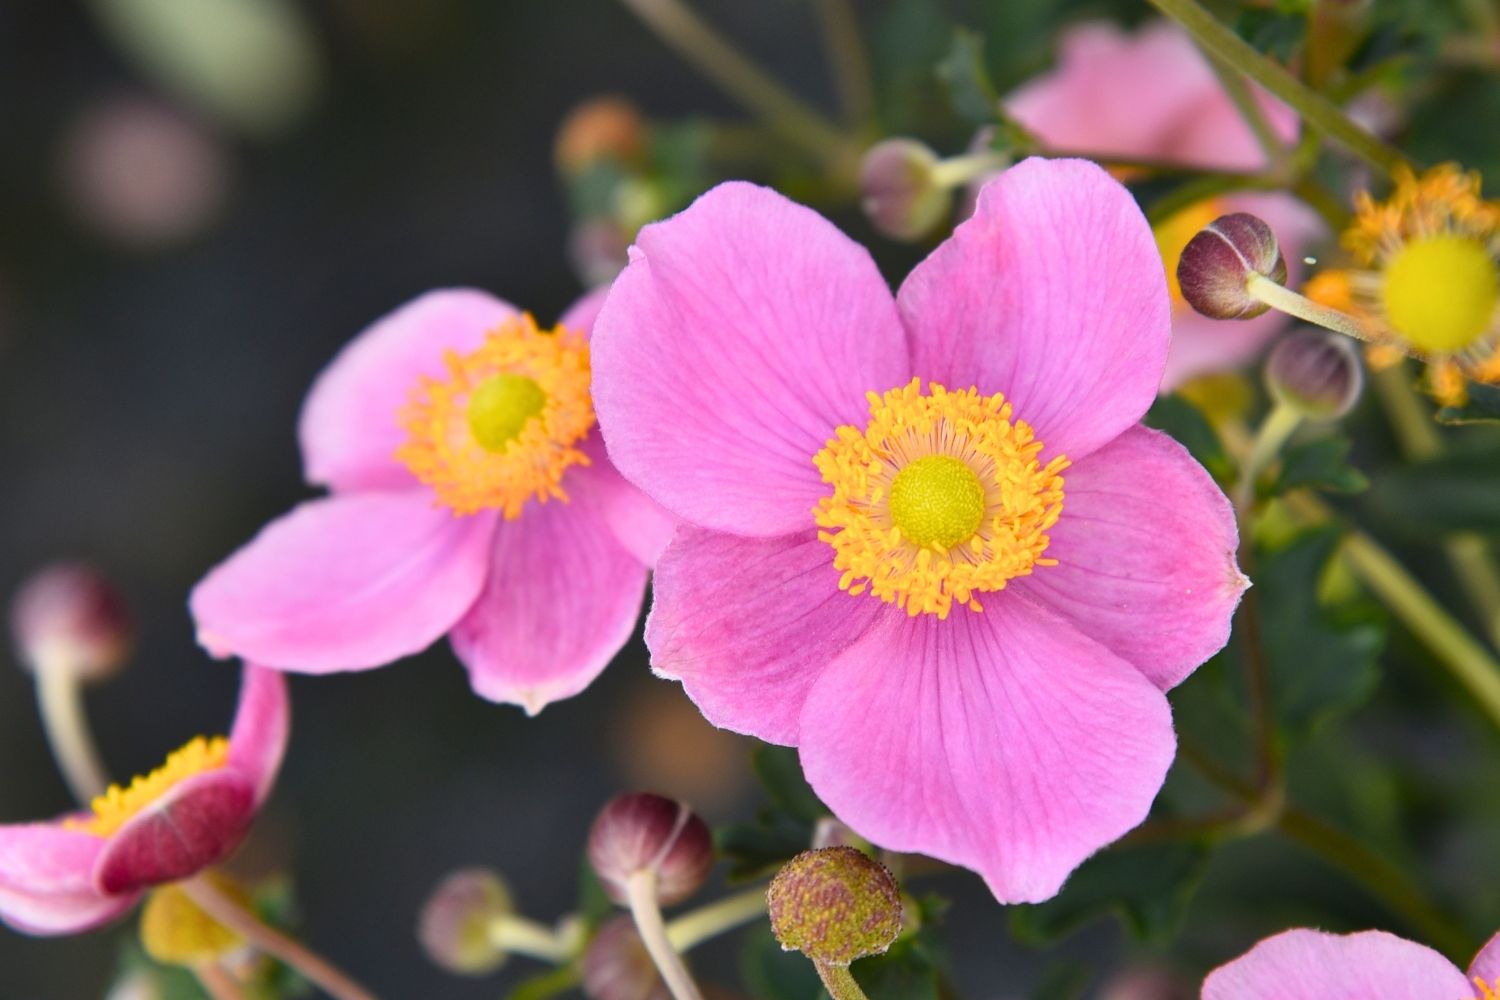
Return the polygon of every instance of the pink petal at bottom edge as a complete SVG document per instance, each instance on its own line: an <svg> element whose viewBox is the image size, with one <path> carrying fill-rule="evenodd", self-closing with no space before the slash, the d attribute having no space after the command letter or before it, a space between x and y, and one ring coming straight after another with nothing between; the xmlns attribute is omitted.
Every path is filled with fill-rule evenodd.
<svg viewBox="0 0 1500 1000"><path fill-rule="evenodd" d="M1203 983L1202 1000L1441 1000L1469 1000L1475 991L1461 972L1433 949L1379 930L1343 935L1296 928L1263 940L1249 952L1213 971Z"/></svg>
<svg viewBox="0 0 1500 1000"><path fill-rule="evenodd" d="M983 613L957 607L946 621L889 608L875 627L822 672L803 706L799 744L804 770L812 786L840 819L883 848L918 852L978 871L1001 902L1036 902L1052 897L1079 863L1144 820L1176 752L1168 701L1137 669L1017 593L983 594Z"/></svg>
<svg viewBox="0 0 1500 1000"><path fill-rule="evenodd" d="M255 790L255 800L258 805L268 796L284 756L289 738L290 704L285 676L278 671L246 663L242 670L241 692L229 741L228 766L247 778Z"/></svg>
<svg viewBox="0 0 1500 1000"><path fill-rule="evenodd" d="M0 921L23 933L41 936L62 935L82 932L115 919L135 905L139 894L108 896L94 887L92 871L105 844L104 840L86 832L65 829L61 822L0 825Z"/></svg>
<svg viewBox="0 0 1500 1000"><path fill-rule="evenodd" d="M100 892L112 895L143 889L192 876L229 856L240 845L255 815L255 791L249 779L228 768L206 772L183 781L129 820L107 839L94 867L93 879Z"/></svg>
<svg viewBox="0 0 1500 1000"><path fill-rule="evenodd" d="M1469 969L1471 979L1477 978L1482 980L1493 989L1500 990L1500 933L1497 933L1488 940L1475 958Z"/></svg>

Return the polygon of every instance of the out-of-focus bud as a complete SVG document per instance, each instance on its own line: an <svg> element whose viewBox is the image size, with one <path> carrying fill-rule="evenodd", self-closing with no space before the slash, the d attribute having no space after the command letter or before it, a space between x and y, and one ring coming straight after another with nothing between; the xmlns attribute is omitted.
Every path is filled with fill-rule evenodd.
<svg viewBox="0 0 1500 1000"><path fill-rule="evenodd" d="M899 887L890 872L882 865L852 847L831 847L801 853L785 865L771 882L768 893L769 914L773 931L784 950L799 951L817 963L845 967L858 958L885 952L901 931L903 911Z"/></svg>
<svg viewBox="0 0 1500 1000"><path fill-rule="evenodd" d="M884 235L899 241L915 241L932 232L951 210L952 198L950 190L938 182L935 172L940 160L929 147L913 139L893 138L877 143L866 152L860 168L859 183L862 209L875 228Z"/></svg>
<svg viewBox="0 0 1500 1000"><path fill-rule="evenodd" d="M1192 1000L1198 993L1182 975L1158 966L1147 965L1129 968L1113 976L1103 985L1099 1000Z"/></svg>
<svg viewBox="0 0 1500 1000"><path fill-rule="evenodd" d="M1250 277L1257 274L1278 284L1285 283L1287 267L1274 233L1263 220L1247 213L1234 213L1215 220L1191 239L1183 249L1177 268L1177 276L1184 298L1199 313L1217 319L1249 319L1263 314L1269 307L1248 292Z"/></svg>
<svg viewBox="0 0 1500 1000"><path fill-rule="evenodd" d="M657 902L667 906L691 896L705 881L713 863L712 837L707 826L683 803L650 793L635 793L616 797L600 812L591 829L588 844L588 858L611 900L621 904L628 903L628 881L636 874L646 870L655 872Z"/></svg>
<svg viewBox="0 0 1500 1000"><path fill-rule="evenodd" d="M141 913L139 934L142 947L150 957L161 964L190 967L206 961L219 959L241 949L246 943L237 933L219 923L197 906L183 890L174 885L166 885L151 892ZM243 906L251 906L250 898L243 888L225 876L217 873L209 876L220 891Z"/></svg>
<svg viewBox="0 0 1500 1000"><path fill-rule="evenodd" d="M814 828L811 846L813 850L829 847L852 847L863 849L868 847L869 843L841 821L833 817L824 817L818 821Z"/></svg>
<svg viewBox="0 0 1500 1000"><path fill-rule="evenodd" d="M569 233L567 251L575 272L586 287L594 287L610 283L626 265L629 239L623 228L615 220L605 217L596 217L576 223Z"/></svg>
<svg viewBox="0 0 1500 1000"><path fill-rule="evenodd" d="M583 993L593 1000L669 1000L670 995L641 939L631 918L623 914L604 923L590 942L582 959L581 968Z"/></svg>
<svg viewBox="0 0 1500 1000"><path fill-rule="evenodd" d="M112 585L96 570L84 564L65 563L47 567L30 577L17 592L12 605L12 628L21 662L34 671L39 668L71 670L78 679L92 681L107 677L123 664L130 645L132 628L124 603Z"/></svg>
<svg viewBox="0 0 1500 1000"><path fill-rule="evenodd" d="M1348 413L1360 397L1364 380L1360 359L1352 341L1340 335L1308 329L1290 332L1274 346L1269 356L1265 372L1268 389L1279 403L1292 407L1306 418L1314 420L1335 420Z"/></svg>
<svg viewBox="0 0 1500 1000"><path fill-rule="evenodd" d="M557 167L565 175L573 176L600 162L612 161L627 167L638 166L645 156L646 126L640 111L632 102L617 96L602 96L583 102L570 111L559 127L555 141L554 156Z"/></svg>
<svg viewBox="0 0 1500 1000"><path fill-rule="evenodd" d="M151 968L139 968L124 974L112 984L104 1000L166 1000L168 993L162 974Z"/></svg>
<svg viewBox="0 0 1500 1000"><path fill-rule="evenodd" d="M512 896L500 876L489 869L471 868L456 871L442 880L423 906L418 923L418 938L429 958L443 969L460 975L481 976L499 969L508 954L493 938L491 927L513 911Z"/></svg>

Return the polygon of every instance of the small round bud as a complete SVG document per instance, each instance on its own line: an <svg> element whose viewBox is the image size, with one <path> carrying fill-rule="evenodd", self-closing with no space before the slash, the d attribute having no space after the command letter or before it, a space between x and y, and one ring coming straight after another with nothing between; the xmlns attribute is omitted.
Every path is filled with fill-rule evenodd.
<svg viewBox="0 0 1500 1000"><path fill-rule="evenodd" d="M858 958L885 952L902 930L903 910L899 887L890 872L882 865L852 847L831 847L801 853L785 865L771 882L768 893L769 913L773 931L784 950L798 950L817 963L845 967Z"/></svg>
<svg viewBox="0 0 1500 1000"><path fill-rule="evenodd" d="M1278 402L1292 407L1309 420L1335 420L1349 412L1357 401L1363 389L1363 371L1357 351L1349 339L1341 335L1303 328L1287 334L1271 350L1265 369L1266 381L1269 391Z"/></svg>
<svg viewBox="0 0 1500 1000"><path fill-rule="evenodd" d="M418 922L418 938L429 958L436 964L450 972L462 975L481 976L499 969L508 955L493 939L491 925L513 911L513 902L508 889L499 875L488 869L470 868L454 872L443 879L424 904Z"/></svg>
<svg viewBox="0 0 1500 1000"><path fill-rule="evenodd" d="M1142 965L1130 968L1116 974L1108 979L1101 989L1100 1000L1192 1000L1197 994L1196 989L1181 975L1162 967L1151 965Z"/></svg>
<svg viewBox="0 0 1500 1000"><path fill-rule="evenodd" d="M1177 268L1177 278L1184 298L1199 313L1217 319L1249 319L1263 314L1269 307L1248 293L1247 288L1251 274L1258 274L1278 284L1284 283L1287 276L1286 264L1274 233L1264 221L1247 213L1235 213L1218 218L1194 236L1183 249Z"/></svg>
<svg viewBox="0 0 1500 1000"><path fill-rule="evenodd" d="M669 1000L670 995L641 939L631 918L622 914L603 924L588 945L581 962L582 990L590 1000Z"/></svg>
<svg viewBox="0 0 1500 1000"><path fill-rule="evenodd" d="M70 669L80 679L92 681L109 676L123 664L131 639L131 624L124 603L110 582L94 569L84 564L57 564L39 571L24 583L12 603L12 624L20 661L35 671L40 665Z"/></svg>
<svg viewBox="0 0 1500 1000"><path fill-rule="evenodd" d="M581 103L568 113L559 127L555 142L554 157L559 170L568 175L576 175L601 162L612 161L628 167L638 164L644 157L646 127L640 111L632 102L617 96L602 96Z"/></svg>
<svg viewBox="0 0 1500 1000"><path fill-rule="evenodd" d="M940 160L930 148L915 140L895 138L877 143L866 152L860 168L859 183L862 209L876 230L886 236L899 241L915 241L932 232L951 210L951 191L937 182L934 172Z"/></svg>
<svg viewBox="0 0 1500 1000"><path fill-rule="evenodd" d="M705 882L713 863L712 837L708 828L685 804L651 793L636 793L616 797L608 803L595 820L588 841L588 858L611 900L624 905L628 901L627 883L632 875L646 870L655 871L657 900L662 905L670 905L689 897Z"/></svg>

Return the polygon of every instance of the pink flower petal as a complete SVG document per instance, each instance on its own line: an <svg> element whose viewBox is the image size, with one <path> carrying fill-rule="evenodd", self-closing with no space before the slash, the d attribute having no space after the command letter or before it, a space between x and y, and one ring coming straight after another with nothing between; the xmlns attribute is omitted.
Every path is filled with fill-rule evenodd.
<svg viewBox="0 0 1500 1000"><path fill-rule="evenodd" d="M1232 171L1256 171L1267 166L1267 155L1262 145L1235 105L1219 87L1215 86L1184 111L1178 127L1158 155L1166 159L1205 169ZM1285 145L1295 143L1299 130L1298 118L1293 110L1252 84L1252 91L1271 129Z"/></svg>
<svg viewBox="0 0 1500 1000"><path fill-rule="evenodd" d="M103 894L116 895L186 878L228 857L242 841L255 815L255 787L238 771L222 768L194 776L172 787L167 793L132 818L107 839L93 870L94 883Z"/></svg>
<svg viewBox="0 0 1500 1000"><path fill-rule="evenodd" d="M653 580L653 604L645 633L655 672L679 681L710 723L776 743L793 746L798 740L803 700L822 669L862 634L884 606L870 596L852 596L839 590L832 549L812 532L771 539L751 539L681 526L658 565Z"/></svg>
<svg viewBox="0 0 1500 1000"><path fill-rule="evenodd" d="M1468 971L1468 975L1471 979L1480 979L1493 989L1500 989L1497 985L1500 981L1500 933L1497 933L1488 940L1475 958Z"/></svg>
<svg viewBox="0 0 1500 1000"><path fill-rule="evenodd" d="M214 569L194 589L190 601L200 643L216 655L233 655L274 668L314 673L375 667L423 650L452 627L476 599L488 572L488 552L496 518L492 511L463 519L434 504L427 490L344 495L307 502L265 527L254 539Z"/></svg>
<svg viewBox="0 0 1500 1000"><path fill-rule="evenodd" d="M1149 227L1129 193L1097 166L1086 161L1029 159L1005 172L982 189L976 213L912 272L900 289L897 301L911 336L914 373L952 388L976 386L986 393L1001 392L1013 403L1016 417L1032 425L1048 456L1063 452L1076 462L1137 422L1157 393L1170 339L1170 308L1163 267Z"/></svg>
<svg viewBox="0 0 1500 1000"><path fill-rule="evenodd" d="M106 896L93 886L92 869L106 842L85 832L64 829L60 822L0 825L0 920L24 934L54 935L78 933L111 921L129 910L138 899L138 895Z"/></svg>
<svg viewBox="0 0 1500 1000"><path fill-rule="evenodd" d="M1185 449L1165 434L1137 426L1065 471L1063 513L1051 532L1046 557L1058 559L1058 565L1036 567L1031 575L1014 580L1010 586L1058 612L1080 631L1133 664L1163 690L1174 687L1227 642L1232 615L1248 582L1236 565L1238 534L1233 510L1223 493Z"/></svg>
<svg viewBox="0 0 1500 1000"><path fill-rule="evenodd" d="M483 592L452 631L453 648L468 669L473 690L489 700L520 705L532 716L550 703L579 693L601 673L632 634L641 609L647 577L646 567L618 542L597 498L572 474L565 483L571 502L531 503L517 520L501 521L494 535L491 571Z"/></svg>
<svg viewBox="0 0 1500 1000"><path fill-rule="evenodd" d="M741 534L769 536L803 529L811 523L810 509L824 489L811 460L841 423L863 426L869 413L865 392L890 389L908 378L905 338L886 286L868 253L820 216L770 190L740 182L715 187L681 214L642 230L630 263L612 287L593 338L594 398L610 454L621 472L669 510L699 526Z"/></svg>
<svg viewBox="0 0 1500 1000"><path fill-rule="evenodd" d="M620 475L609 459L599 435L593 434L582 448L589 455L591 464L571 471L581 489L587 489L600 507L603 515L617 539L638 561L649 567L654 566L661 556L679 523L670 513Z"/></svg>
<svg viewBox="0 0 1500 1000"><path fill-rule="evenodd" d="M284 756L289 736L290 708L285 677L278 671L247 664L243 668L242 688L230 737L227 765L249 780L255 791L254 802L259 805L269 794Z"/></svg>
<svg viewBox="0 0 1500 1000"><path fill-rule="evenodd" d="M946 621L889 608L876 626L818 676L803 707L799 744L804 770L814 789L844 822L883 847L928 855L977 870L1001 902L1032 902L1051 898L1081 861L1143 821L1173 759L1175 740L1168 702L1135 668L1018 594L990 594L982 614L958 607Z"/></svg>
<svg viewBox="0 0 1500 1000"><path fill-rule="evenodd" d="M479 290L445 289L426 293L376 321L347 344L316 379L303 406L298 427L307 481L336 490L404 489L416 483L408 470L392 456L407 436L397 423L397 412L405 405L421 376L444 377L444 351L468 352L478 347L486 333L517 313L512 306Z"/></svg>
<svg viewBox="0 0 1500 1000"><path fill-rule="evenodd" d="M1341 935L1297 928L1263 940L1245 955L1213 971L1203 983L1202 1000L1246 1000L1251 997L1278 1000L1467 1000L1475 992L1459 970L1434 950L1379 930Z"/></svg>

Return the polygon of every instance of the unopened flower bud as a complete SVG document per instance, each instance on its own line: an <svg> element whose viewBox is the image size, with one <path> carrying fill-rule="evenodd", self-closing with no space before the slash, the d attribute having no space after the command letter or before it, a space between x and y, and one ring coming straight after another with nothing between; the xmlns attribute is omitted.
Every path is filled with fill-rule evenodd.
<svg viewBox="0 0 1500 1000"><path fill-rule="evenodd" d="M418 937L429 958L437 965L455 974L477 976L493 972L504 963L508 953L494 941L491 929L494 923L513 911L513 903L509 891L500 876L489 869L472 868L456 871L442 880L423 906L418 922Z"/></svg>
<svg viewBox="0 0 1500 1000"><path fill-rule="evenodd" d="M588 945L581 962L582 990L590 1000L669 1000L670 995L641 939L631 917L620 915L603 924Z"/></svg>
<svg viewBox="0 0 1500 1000"><path fill-rule="evenodd" d="M1263 220L1247 213L1235 213L1218 218L1194 236L1183 249L1177 268L1177 278L1184 298L1199 313L1217 319L1249 319L1263 314L1269 307L1248 292L1250 277L1257 274L1278 284L1284 283L1287 276L1286 264L1274 233Z"/></svg>
<svg viewBox="0 0 1500 1000"><path fill-rule="evenodd" d="M640 162L644 156L646 126L638 108L632 102L617 96L604 96L585 101L570 111L559 127L555 143L555 162L564 174L575 175L600 162L613 161L628 167Z"/></svg>
<svg viewBox="0 0 1500 1000"><path fill-rule="evenodd" d="M620 905L628 902L628 882L633 875L647 870L655 873L657 901L667 906L689 897L703 884L713 864L712 839L708 827L685 804L651 793L636 793L617 797L607 804L595 820L588 841L588 859L611 899Z"/></svg>
<svg viewBox="0 0 1500 1000"><path fill-rule="evenodd" d="M773 931L784 950L799 951L817 963L845 967L856 959L885 952L901 932L903 912L899 887L888 869L852 847L830 847L798 854L777 873L768 890L769 915Z"/></svg>
<svg viewBox="0 0 1500 1000"><path fill-rule="evenodd" d="M21 662L33 670L43 667L70 670L81 680L98 680L111 674L123 664L131 640L131 625L124 603L112 585L99 572L84 564L55 564L31 576L16 594L12 606L12 626Z"/></svg>
<svg viewBox="0 0 1500 1000"><path fill-rule="evenodd" d="M1346 414L1358 400L1363 387L1363 371L1357 351L1349 339L1340 335L1308 329L1290 332L1272 348L1266 366L1266 381L1269 391L1278 402L1292 407L1309 420L1335 420Z"/></svg>
<svg viewBox="0 0 1500 1000"><path fill-rule="evenodd" d="M842 846L861 848L869 846L867 841L841 821L833 817L823 817L815 824L811 845L811 849Z"/></svg>
<svg viewBox="0 0 1500 1000"><path fill-rule="evenodd" d="M859 178L862 209L878 232L895 240L915 241L932 232L950 211L952 198L949 189L938 182L934 172L940 160L929 147L912 139L894 138L879 142L867 151L862 161Z"/></svg>

